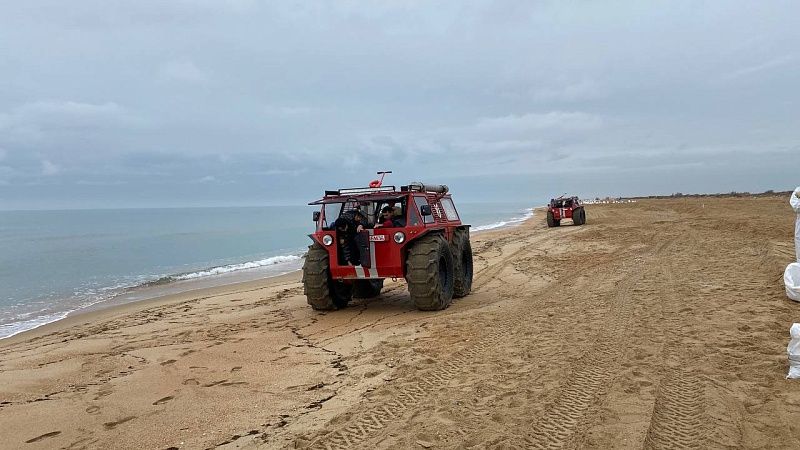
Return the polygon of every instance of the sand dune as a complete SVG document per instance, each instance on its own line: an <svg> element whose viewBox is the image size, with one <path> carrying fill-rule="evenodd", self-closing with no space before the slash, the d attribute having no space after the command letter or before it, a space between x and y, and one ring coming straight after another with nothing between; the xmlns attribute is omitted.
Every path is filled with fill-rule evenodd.
<svg viewBox="0 0 800 450"><path fill-rule="evenodd" d="M84 315L0 342L0 447L13 448L492 448L800 448L800 384L785 380L788 327L800 318L800 305L786 300L781 282L782 269L792 258L793 214L782 198L653 200L587 207L588 225L547 229L541 212L517 228L473 235L476 266L474 293L438 313L415 311L402 282L389 282L379 300L356 300L349 309L323 314L312 311L305 303L298 275L200 291Z"/></svg>

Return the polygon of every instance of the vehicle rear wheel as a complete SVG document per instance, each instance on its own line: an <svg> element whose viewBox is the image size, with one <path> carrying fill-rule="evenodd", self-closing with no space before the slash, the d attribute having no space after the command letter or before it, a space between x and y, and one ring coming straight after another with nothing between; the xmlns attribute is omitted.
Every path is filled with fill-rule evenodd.
<svg viewBox="0 0 800 450"><path fill-rule="evenodd" d="M460 298L468 295L471 291L473 276L473 258L468 231L464 230L459 230L455 232L453 240L454 270L454 289L453 298Z"/></svg>
<svg viewBox="0 0 800 450"><path fill-rule="evenodd" d="M573 212L573 221L574 225L578 225L579 226L584 224L585 222L585 213L583 208L579 208L574 211Z"/></svg>
<svg viewBox="0 0 800 450"><path fill-rule="evenodd" d="M353 283L353 297L358 298L373 298L379 295L382 289L384 283L384 279L378 279L374 280L358 280Z"/></svg>
<svg viewBox="0 0 800 450"><path fill-rule="evenodd" d="M552 227L556 226L554 216L552 212L553 211L548 211L547 214L547 223L548 227Z"/></svg>
<svg viewBox="0 0 800 450"><path fill-rule="evenodd" d="M427 311L444 309L449 306L452 301L454 289L454 265L453 256L447 241L440 235L424 236L409 250L406 263L406 278L411 299L418 309Z"/></svg>
<svg viewBox="0 0 800 450"><path fill-rule="evenodd" d="M309 247L303 267L303 279L304 293L309 304L315 310L334 310L346 307L352 297L353 286L349 284L331 278L329 267L329 256L327 250L320 245L315 243Z"/></svg>

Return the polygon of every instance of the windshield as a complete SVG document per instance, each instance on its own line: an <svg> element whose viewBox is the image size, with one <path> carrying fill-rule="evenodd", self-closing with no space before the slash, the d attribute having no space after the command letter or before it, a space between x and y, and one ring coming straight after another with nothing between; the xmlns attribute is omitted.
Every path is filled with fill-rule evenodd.
<svg viewBox="0 0 800 450"><path fill-rule="evenodd" d="M406 206L404 196L392 199L385 199L370 201L363 201L356 199L352 199L342 202L337 202L327 203L322 205L323 213L323 218L321 222L322 229L333 229L335 221L339 218L344 217L351 220L356 213L363 215L365 228L374 228L376 225L381 226L402 226L405 221ZM386 213L387 210L392 212Z"/></svg>

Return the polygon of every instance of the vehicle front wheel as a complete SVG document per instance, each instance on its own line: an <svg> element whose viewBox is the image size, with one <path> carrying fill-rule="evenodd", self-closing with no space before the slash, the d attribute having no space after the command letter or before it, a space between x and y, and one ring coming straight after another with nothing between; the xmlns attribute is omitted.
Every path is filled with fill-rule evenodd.
<svg viewBox="0 0 800 450"><path fill-rule="evenodd" d="M329 267L329 256L327 250L320 245L316 243L309 247L303 267L303 285L308 304L315 310L334 310L346 307L352 297L353 289L352 285L331 278Z"/></svg>

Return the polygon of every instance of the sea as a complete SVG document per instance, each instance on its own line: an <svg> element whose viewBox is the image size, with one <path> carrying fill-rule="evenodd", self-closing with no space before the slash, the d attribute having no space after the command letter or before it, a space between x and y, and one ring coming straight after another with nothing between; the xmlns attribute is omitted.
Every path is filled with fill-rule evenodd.
<svg viewBox="0 0 800 450"><path fill-rule="evenodd" d="M0 340L61 319L71 314L201 288L271 277L299 270L314 227L312 206L267 206L263 207L234 207L21 211L0 211ZM457 207L463 222L471 224L473 233L517 225L532 215L533 203L459 203Z"/></svg>

